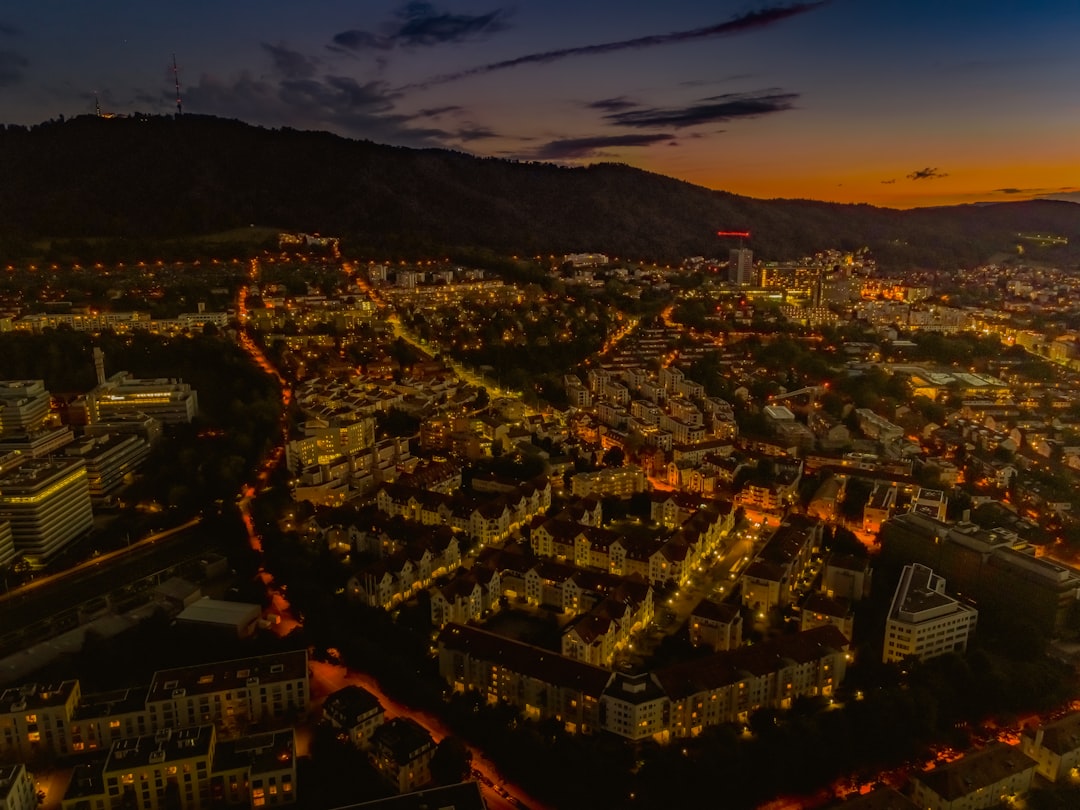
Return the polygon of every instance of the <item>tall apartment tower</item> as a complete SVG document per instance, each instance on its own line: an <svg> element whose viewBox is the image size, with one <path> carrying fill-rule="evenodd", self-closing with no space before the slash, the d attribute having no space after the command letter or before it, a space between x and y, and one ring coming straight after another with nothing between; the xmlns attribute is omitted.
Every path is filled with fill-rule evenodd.
<svg viewBox="0 0 1080 810"><path fill-rule="evenodd" d="M729 251L728 280L733 284L750 285L755 283L753 264L753 253L751 249L740 248Z"/></svg>

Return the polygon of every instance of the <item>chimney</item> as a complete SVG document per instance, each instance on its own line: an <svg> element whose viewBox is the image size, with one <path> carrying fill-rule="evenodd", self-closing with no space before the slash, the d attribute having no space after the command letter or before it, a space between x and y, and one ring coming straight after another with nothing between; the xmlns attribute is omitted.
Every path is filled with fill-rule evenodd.
<svg viewBox="0 0 1080 810"><path fill-rule="evenodd" d="M104 353L100 347L95 347L93 353L97 382L98 387L104 385L106 381L104 365Z"/></svg>

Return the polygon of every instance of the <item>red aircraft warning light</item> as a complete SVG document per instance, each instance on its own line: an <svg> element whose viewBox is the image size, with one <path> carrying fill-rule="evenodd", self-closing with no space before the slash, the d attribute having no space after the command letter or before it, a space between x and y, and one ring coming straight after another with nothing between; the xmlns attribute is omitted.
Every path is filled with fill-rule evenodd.
<svg viewBox="0 0 1080 810"><path fill-rule="evenodd" d="M748 239L752 236L749 231L718 231L716 236L725 237L734 237Z"/></svg>

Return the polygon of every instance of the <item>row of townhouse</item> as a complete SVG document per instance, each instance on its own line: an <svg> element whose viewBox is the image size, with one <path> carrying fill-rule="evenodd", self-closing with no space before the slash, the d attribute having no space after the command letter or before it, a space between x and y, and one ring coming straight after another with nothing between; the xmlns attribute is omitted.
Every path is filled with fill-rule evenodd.
<svg viewBox="0 0 1080 810"><path fill-rule="evenodd" d="M653 591L650 585L627 579L564 630L561 640L561 653L570 658L601 666L610 665L616 652L629 644L634 635L647 627L654 617Z"/></svg>
<svg viewBox="0 0 1080 810"><path fill-rule="evenodd" d="M704 564L707 558L721 548L723 538L730 532L734 521L734 512L729 502L718 502L688 517L673 534L664 539L629 537L607 530L556 518L535 523L530 534L530 542L535 555L586 568L598 569L617 576L640 576L657 588L671 580L681 585L688 581L693 571Z"/></svg>
<svg viewBox="0 0 1080 810"><path fill-rule="evenodd" d="M463 576L476 578L483 587L490 590L489 603L493 604L501 596L521 599L534 606L546 605L564 612L577 614L588 613L609 597L632 606L630 625L647 624L653 616L653 588L644 578L619 576L606 572L586 569L546 559L537 559L517 550L484 549L477 557L473 567Z"/></svg>
<svg viewBox="0 0 1080 810"><path fill-rule="evenodd" d="M432 625L440 628L451 623L466 623L472 621L478 621L488 612L494 610L503 594L502 579L499 570L482 567L475 567L462 573L445 586L432 589L430 597L430 608Z"/></svg>
<svg viewBox="0 0 1080 810"><path fill-rule="evenodd" d="M435 579L455 571L461 564L460 545L451 531L439 532L431 530L444 527L427 527L403 520L405 526L414 525L417 529L413 541L385 557L367 565L349 578L346 587L346 593L350 599L375 607L390 610L431 585Z"/></svg>
<svg viewBox="0 0 1080 810"><path fill-rule="evenodd" d="M617 673L471 627L450 624L438 638L440 674L455 692L477 691L490 702L505 701L520 708L528 718L557 720L572 732L592 733L605 730L633 740L654 739L660 741L696 735L709 726L746 721L758 708L787 708L800 696L831 696L842 681L850 658L848 640L836 627L826 626L636 675Z"/></svg>
<svg viewBox="0 0 1080 810"><path fill-rule="evenodd" d="M317 540L331 550L369 554L381 559L386 558L411 547L429 548L436 559L442 556L444 565L450 570L456 567L460 559L459 535L447 526L424 525L398 516L391 517L372 507L367 507L357 513L346 516L341 521L313 518L303 525L303 534L309 542Z"/></svg>
<svg viewBox="0 0 1080 810"><path fill-rule="evenodd" d="M385 484L377 490L375 501L378 509L389 516L397 515L428 525L445 525L468 534L482 546L503 539L529 519L547 509L551 502L551 485L547 479L537 479L488 500L481 501L462 495L449 495L399 483Z"/></svg>
<svg viewBox="0 0 1080 810"><path fill-rule="evenodd" d="M521 555L497 553L482 555L485 559L444 587L433 589L431 595L431 619L435 627L479 621L486 613L496 608L500 597L523 593L531 604L549 604L580 615L565 628L561 640L561 651L566 657L600 666L609 664L617 651L629 644L634 634L644 629L654 618L653 590L648 584L638 580L628 580L542 561L529 566Z"/></svg>
<svg viewBox="0 0 1080 810"><path fill-rule="evenodd" d="M32 684L9 688L0 693L0 760L39 761L54 757L108 748L118 741L166 730L214 724L222 736L234 737L256 728L286 724L307 711L309 703L309 676L306 650L290 652L156 671L150 686L84 697L77 679L50 685Z"/></svg>
<svg viewBox="0 0 1080 810"><path fill-rule="evenodd" d="M820 550L824 524L815 518L807 516L790 515L776 530L744 572L742 579L742 599L745 606L755 611L764 611L784 606L792 602L801 588L803 578L811 563L814 554Z"/></svg>

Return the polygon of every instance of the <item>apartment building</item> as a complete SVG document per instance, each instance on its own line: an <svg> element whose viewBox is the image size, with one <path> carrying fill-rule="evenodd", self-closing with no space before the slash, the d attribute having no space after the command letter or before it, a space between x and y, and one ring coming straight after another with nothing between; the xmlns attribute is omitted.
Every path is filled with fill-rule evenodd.
<svg viewBox="0 0 1080 810"><path fill-rule="evenodd" d="M843 679L849 658L847 638L831 625L681 663L633 677L617 673L471 627L450 625L438 636L440 674L455 691L475 690L492 702L504 700L518 707L531 719L554 719L564 723L568 731L587 733L606 730L634 739L649 737L662 741L675 737L696 735L707 726L746 721L752 712L763 707L786 708L799 696L830 696Z"/></svg>
<svg viewBox="0 0 1080 810"><path fill-rule="evenodd" d="M1080 712L1074 712L1056 721L1035 727L1025 728L1020 737L1020 749L1036 762L1036 773L1051 782L1074 781L1080 776Z"/></svg>
<svg viewBox="0 0 1080 810"><path fill-rule="evenodd" d="M642 468L633 465L609 468L593 472L575 474L571 479L571 492L576 497L606 497L611 496L626 498L645 490L645 476Z"/></svg>
<svg viewBox="0 0 1080 810"><path fill-rule="evenodd" d="M67 680L54 684L29 684L0 691L0 758L24 761L34 761L55 753L67 753L68 726L75 708L80 700L81 691L77 680Z"/></svg>
<svg viewBox="0 0 1080 810"><path fill-rule="evenodd" d="M323 716L334 727L347 733L353 745L359 748L369 747L373 732L385 722L385 711L376 697L366 690L356 685L348 685L327 696L323 706Z"/></svg>
<svg viewBox="0 0 1080 810"><path fill-rule="evenodd" d="M272 719L281 720L306 711L309 704L309 679L306 650L157 671L151 682L146 703L150 726L155 729L180 728L212 723L233 733L242 732L251 725Z"/></svg>
<svg viewBox="0 0 1080 810"><path fill-rule="evenodd" d="M432 778L430 767L436 746L430 734L415 721L407 717L399 717L382 724L372 732L370 758L378 773L400 793L412 792L430 783Z"/></svg>
<svg viewBox="0 0 1080 810"><path fill-rule="evenodd" d="M49 685L31 684L9 688L0 693L0 757L26 761L107 748L120 740L170 730L214 724L223 737L238 737L257 725L264 728L286 725L308 709L310 697L306 650L301 650L157 671L149 686L87 696L83 696L77 679Z"/></svg>
<svg viewBox="0 0 1080 810"><path fill-rule="evenodd" d="M790 603L801 585L800 580L820 545L823 529L823 525L817 519L794 515L784 520L743 573L742 594L743 605L755 611L766 611Z"/></svg>
<svg viewBox="0 0 1080 810"><path fill-rule="evenodd" d="M930 568L919 564L906 565L897 586L886 623L883 656L884 662L900 662L912 656L923 660L947 653L964 651L977 622L978 611L945 594L945 578L934 574Z"/></svg>
<svg viewBox="0 0 1080 810"><path fill-rule="evenodd" d="M0 765L0 810L37 810L38 803L34 780L22 763L6 766Z"/></svg>
<svg viewBox="0 0 1080 810"><path fill-rule="evenodd" d="M219 740L214 725L201 725L177 730L168 729L113 742L103 764L86 763L76 766L61 804L62 810L206 810L212 807L237 806L256 808L282 806L296 801L296 765L294 731L290 728L232 740Z"/></svg>
<svg viewBox="0 0 1080 810"><path fill-rule="evenodd" d="M1036 766L1035 762L1017 747L995 741L982 750L971 753L953 762L913 774L911 778L911 797L917 805L928 810L974 810L997 807L1025 794L1030 789Z"/></svg>
<svg viewBox="0 0 1080 810"><path fill-rule="evenodd" d="M611 676L609 670L570 659L548 650L514 641L472 626L448 625L438 637L440 675L455 692L477 691L490 703L505 701L518 707L529 720L553 719L562 723L571 732L593 733L601 730L600 697Z"/></svg>

